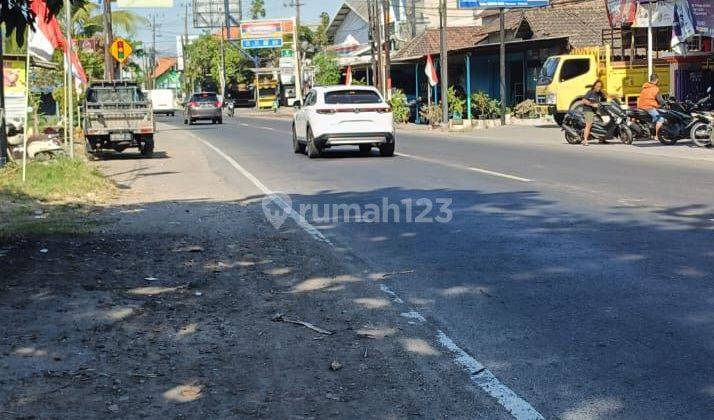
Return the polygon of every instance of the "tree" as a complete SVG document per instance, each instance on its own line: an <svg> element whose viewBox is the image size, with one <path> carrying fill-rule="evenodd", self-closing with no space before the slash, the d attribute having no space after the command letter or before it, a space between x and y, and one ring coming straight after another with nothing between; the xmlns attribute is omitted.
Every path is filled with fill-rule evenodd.
<svg viewBox="0 0 714 420"><path fill-rule="evenodd" d="M330 23L330 18L328 13L322 12L320 15L320 23L318 27L315 32L314 41L314 45L319 48L326 46L328 43L327 29Z"/></svg>
<svg viewBox="0 0 714 420"><path fill-rule="evenodd" d="M24 45L24 40L26 29L28 25L33 26L36 18L29 9L30 1L26 0L2 0L0 3L0 24L5 24L5 33L9 38L14 32L17 43L21 46ZM63 0L45 0L49 13L53 16L57 15L63 6ZM72 6L80 7L85 4L85 0L71 0Z"/></svg>
<svg viewBox="0 0 714 420"><path fill-rule="evenodd" d="M73 14L72 18L74 27L73 31L77 35L85 37L91 37L103 31L103 18L99 4L93 3L88 3L81 7L73 8ZM112 11L112 26L128 35L135 34L137 29L149 24L148 19L131 11L119 10L117 11Z"/></svg>
<svg viewBox="0 0 714 420"><path fill-rule="evenodd" d="M252 0L251 5L250 11L252 19L256 19L265 18L266 14L265 5L265 0Z"/></svg>
<svg viewBox="0 0 714 420"><path fill-rule="evenodd" d="M220 39L209 33L205 33L187 46L186 53L186 66L184 75L187 80L199 80L210 79L214 81L219 81L219 70L221 65L220 48ZM241 83L247 78L244 73L246 66L246 61L243 56L236 48L226 45L225 54L226 78Z"/></svg>
<svg viewBox="0 0 714 420"><path fill-rule="evenodd" d="M313 59L313 64L315 68L315 85L320 86L337 85L340 81L340 77L341 77L336 55L322 52L315 55Z"/></svg>

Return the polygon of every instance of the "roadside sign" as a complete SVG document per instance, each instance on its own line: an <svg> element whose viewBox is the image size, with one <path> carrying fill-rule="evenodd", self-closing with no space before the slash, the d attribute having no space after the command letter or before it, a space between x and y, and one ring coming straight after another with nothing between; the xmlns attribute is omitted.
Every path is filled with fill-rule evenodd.
<svg viewBox="0 0 714 420"><path fill-rule="evenodd" d="M129 42L124 39L120 37L116 37L110 48L110 52L114 59L119 63L124 64L132 54L133 50Z"/></svg>
<svg viewBox="0 0 714 420"><path fill-rule="evenodd" d="M549 6L549 0L457 0L457 7L463 9L492 8L513 8L536 7Z"/></svg>
<svg viewBox="0 0 714 420"><path fill-rule="evenodd" d="M282 48L285 42L285 36L292 36L293 26L291 20L255 20L242 22L240 25L241 41L242 48L247 49L276 48Z"/></svg>
<svg viewBox="0 0 714 420"><path fill-rule="evenodd" d="M294 55L294 51L291 49L282 49L281 52L281 58L284 57L293 57Z"/></svg>

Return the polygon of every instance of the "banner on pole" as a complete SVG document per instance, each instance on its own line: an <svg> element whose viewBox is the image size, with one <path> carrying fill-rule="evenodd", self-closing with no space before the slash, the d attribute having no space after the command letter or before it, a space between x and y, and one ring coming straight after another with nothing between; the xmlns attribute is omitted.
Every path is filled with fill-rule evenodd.
<svg viewBox="0 0 714 420"><path fill-rule="evenodd" d="M549 6L549 0L457 0L457 7L463 9L494 8L519 8L538 7Z"/></svg>

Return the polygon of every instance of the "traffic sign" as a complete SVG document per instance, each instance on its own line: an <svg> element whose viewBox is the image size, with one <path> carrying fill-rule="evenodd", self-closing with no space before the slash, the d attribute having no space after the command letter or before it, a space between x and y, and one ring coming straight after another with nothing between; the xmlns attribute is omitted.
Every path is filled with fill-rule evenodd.
<svg viewBox="0 0 714 420"><path fill-rule="evenodd" d="M123 64L127 61L133 50L129 42L124 39L120 37L116 37L110 48L110 52L114 59L119 63Z"/></svg>
<svg viewBox="0 0 714 420"><path fill-rule="evenodd" d="M281 57L293 57L294 55L294 51L291 49L282 49L281 52Z"/></svg>
<svg viewBox="0 0 714 420"><path fill-rule="evenodd" d="M466 9L485 8L512 8L535 7L549 6L549 0L458 0L457 4L458 8Z"/></svg>

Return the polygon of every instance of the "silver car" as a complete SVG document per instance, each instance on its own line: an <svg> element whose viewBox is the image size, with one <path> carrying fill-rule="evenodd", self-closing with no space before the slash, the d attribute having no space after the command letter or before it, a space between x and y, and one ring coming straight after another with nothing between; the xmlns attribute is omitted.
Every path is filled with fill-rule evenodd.
<svg viewBox="0 0 714 420"><path fill-rule="evenodd" d="M216 93L206 92L193 94L186 104L184 110L184 124L193 125L196 121L203 120L209 120L214 124L222 124L222 105L218 96Z"/></svg>

